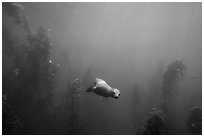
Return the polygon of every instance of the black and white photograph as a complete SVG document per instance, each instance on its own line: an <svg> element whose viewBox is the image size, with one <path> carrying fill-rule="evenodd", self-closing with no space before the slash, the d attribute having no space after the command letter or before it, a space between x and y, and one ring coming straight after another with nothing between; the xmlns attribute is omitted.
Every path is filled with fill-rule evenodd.
<svg viewBox="0 0 204 137"><path fill-rule="evenodd" d="M2 135L202 135L202 2L59 2L1 2L2 6L2 99Z"/></svg>

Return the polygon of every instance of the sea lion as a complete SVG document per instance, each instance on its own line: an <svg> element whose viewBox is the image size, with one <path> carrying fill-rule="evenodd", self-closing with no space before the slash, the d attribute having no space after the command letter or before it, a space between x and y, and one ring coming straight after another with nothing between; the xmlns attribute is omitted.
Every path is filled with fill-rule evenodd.
<svg viewBox="0 0 204 137"><path fill-rule="evenodd" d="M120 91L116 88L113 88L106 83L103 79L97 78L96 78L94 82L94 85L90 86L86 91L87 92L94 92L96 94L107 98L108 97L112 97L116 99L118 99L120 95Z"/></svg>

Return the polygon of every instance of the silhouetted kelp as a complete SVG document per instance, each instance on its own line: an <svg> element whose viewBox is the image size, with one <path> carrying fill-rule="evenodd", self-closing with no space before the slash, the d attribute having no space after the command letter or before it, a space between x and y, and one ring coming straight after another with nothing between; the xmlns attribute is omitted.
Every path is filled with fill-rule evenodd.
<svg viewBox="0 0 204 137"><path fill-rule="evenodd" d="M202 135L202 111L201 107L196 106L194 107L190 110L190 112L188 118L186 122L186 126L188 134L195 135Z"/></svg>
<svg viewBox="0 0 204 137"><path fill-rule="evenodd" d="M171 63L167 66L167 70L164 72L163 77L161 90L162 92L162 100L163 98L162 106L162 110L165 112L169 111L168 110L169 105L170 105L169 103L171 102L171 98L173 98L174 97L176 93L175 88L177 88L178 85L180 80L184 77L184 73L186 68L181 60L177 60Z"/></svg>
<svg viewBox="0 0 204 137"><path fill-rule="evenodd" d="M14 109L6 102L7 98L6 95L1 96L3 97L2 102L2 135L13 134L15 134L15 132L17 129L18 128L21 126L21 123L19 118Z"/></svg>
<svg viewBox="0 0 204 137"><path fill-rule="evenodd" d="M168 128L166 126L166 120L164 115L162 111L160 110L155 109L157 108L152 108L152 111L149 112L149 116L146 120L146 122L142 130L140 130L137 132L138 134L149 135L155 135L168 134Z"/></svg>
<svg viewBox="0 0 204 137"><path fill-rule="evenodd" d="M5 2L3 2L3 9L7 14L7 15L13 19L14 19L15 23L19 25L20 23L21 25L22 19L20 13L20 11L24 9L21 4L17 3Z"/></svg>
<svg viewBox="0 0 204 137"><path fill-rule="evenodd" d="M174 126L169 123L170 118L171 119L173 119L174 115L171 115L172 102L174 97L176 94L177 89L180 80L184 77L184 73L186 68L181 60L176 60L168 65L166 71L162 74L163 78L161 82L161 100L162 98L161 106L161 110L158 110L154 108L152 110L150 113L151 114L150 117L147 118L144 128L141 132L139 129L138 133L141 134L174 134L172 129L171 126Z"/></svg>
<svg viewBox="0 0 204 137"><path fill-rule="evenodd" d="M52 43L50 42L49 37L50 30L40 27L37 31L33 31L29 25L29 23L26 18L22 13L21 5L17 3L3 3L3 14L8 15L12 19L14 19L14 23L25 33L22 37L23 37L23 44L18 43L18 36L10 30L3 24L2 40L3 54L3 66L10 64L9 68L3 68L4 75L2 88L4 93L8 94L8 103L15 107L17 111L21 113L22 128L23 129L19 130L20 134L43 134L47 132L45 127L50 126L50 121L49 114L47 111L47 107L51 101L52 95L52 90L54 81L58 66L53 62L50 55L50 51L52 47ZM4 124L4 129L8 128L6 124ZM40 122L44 127L38 126ZM10 88L12 84L12 88Z"/></svg>

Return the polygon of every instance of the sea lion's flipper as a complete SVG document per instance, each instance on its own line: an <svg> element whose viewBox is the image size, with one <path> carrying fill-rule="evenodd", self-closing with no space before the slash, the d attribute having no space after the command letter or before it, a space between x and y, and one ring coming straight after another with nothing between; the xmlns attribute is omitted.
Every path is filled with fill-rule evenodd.
<svg viewBox="0 0 204 137"><path fill-rule="evenodd" d="M91 87L87 88L86 92L93 92L94 91L96 87L94 86L89 86Z"/></svg>

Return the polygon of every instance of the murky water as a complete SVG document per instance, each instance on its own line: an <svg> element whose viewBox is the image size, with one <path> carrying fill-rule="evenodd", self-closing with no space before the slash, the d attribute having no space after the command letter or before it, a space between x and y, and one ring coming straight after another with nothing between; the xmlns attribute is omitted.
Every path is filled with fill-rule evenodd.
<svg viewBox="0 0 204 137"><path fill-rule="evenodd" d="M2 39L3 42L2 47L2 81L4 100L14 111L19 120L21 124L3 124L4 134L100 134L200 134L200 123L192 123L193 119L201 116L199 115L193 116L190 122L187 122L191 113L190 109L195 106L200 106L202 109L202 89L201 85L202 77L202 7L202 3L3 3L2 24L3 28ZM92 85L97 77L106 81L111 87L120 89L121 94L119 99L110 98L105 98L93 93L86 93L85 90ZM150 112L154 117L152 126L148 125L147 119L151 117ZM4 114L9 116L9 111ZM10 118L2 118L6 121ZM160 115L160 110L164 113ZM195 109L197 113L201 113Z"/></svg>

